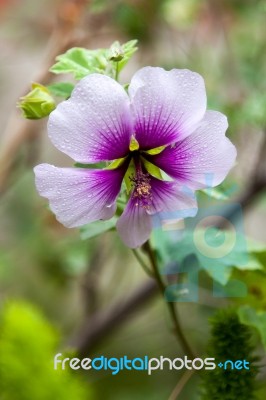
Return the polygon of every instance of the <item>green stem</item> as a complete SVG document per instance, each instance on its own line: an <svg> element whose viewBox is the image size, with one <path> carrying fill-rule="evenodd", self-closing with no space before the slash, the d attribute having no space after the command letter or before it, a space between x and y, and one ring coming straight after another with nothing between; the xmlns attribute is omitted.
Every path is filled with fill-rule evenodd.
<svg viewBox="0 0 266 400"><path fill-rule="evenodd" d="M118 81L119 75L118 66L118 62L116 62L115 78L116 81Z"/></svg>
<svg viewBox="0 0 266 400"><path fill-rule="evenodd" d="M168 400L176 400L179 396L185 386L189 380L193 375L195 371L196 370L187 370L178 382L176 386L170 396Z"/></svg>
<svg viewBox="0 0 266 400"><path fill-rule="evenodd" d="M183 349L185 353L189 358L194 359L194 355L186 338L182 330L177 312L174 302L166 301L168 308L174 327L174 331L179 343L181 344ZM155 278L163 296L164 296L166 287L161 277L154 252L148 240L143 246L143 248L147 254L148 254Z"/></svg>
<svg viewBox="0 0 266 400"><path fill-rule="evenodd" d="M141 256L139 254L137 250L136 249L132 249L132 251L135 257L144 270L149 276L153 277L153 273L145 263Z"/></svg>

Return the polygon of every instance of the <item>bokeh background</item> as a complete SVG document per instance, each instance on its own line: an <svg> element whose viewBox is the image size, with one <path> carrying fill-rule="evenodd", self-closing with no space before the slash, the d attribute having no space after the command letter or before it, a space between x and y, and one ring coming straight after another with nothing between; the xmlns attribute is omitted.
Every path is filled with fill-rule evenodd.
<svg viewBox="0 0 266 400"><path fill-rule="evenodd" d="M32 168L42 161L61 166L71 165L71 160L55 149L47 138L46 127L47 120L35 121L24 120L16 107L17 100L28 91L32 80L46 84L59 79L48 71L56 56L75 46L90 48L109 47L116 39L122 43L131 39L138 39L139 49L123 72L120 80L126 84L136 70L145 65L161 66L165 68L187 68L199 72L205 79L208 97L208 108L218 110L226 114L229 120L228 135L239 150L237 164L226 180L227 187L233 187L231 197L242 203L245 233L249 238L266 245L265 225L266 209L265 185L266 133L266 40L266 0L136 0L120 1L94 0L0 0L0 122L0 313L0 400L94 399L119 400L168 399L182 374L176 371L159 371L150 376L143 372L121 372L114 377L108 372L53 372L52 358L57 351L71 351L72 347L81 346L83 353L91 357L99 355L119 357L163 356L173 358L183 354L170 331L171 325L164 303L129 250L123 247L115 232L109 232L89 240L81 240L79 230L69 230L60 225L36 192ZM209 333L208 317L218 308L239 302L251 304L255 307L266 310L266 278L262 273L242 271L241 275L248 285L249 296L245 299L213 299L210 291L205 289L198 302L178 305L183 328L194 349L200 354L204 354ZM195 373L178 398L194 400L199 399L199 376ZM259 377L258 399L265 399L265 371L262 367ZM257 337L257 351L263 359L264 352ZM210 286L207 276L202 276L203 286ZM265 250L261 255L261 263L265 264L266 254Z"/></svg>

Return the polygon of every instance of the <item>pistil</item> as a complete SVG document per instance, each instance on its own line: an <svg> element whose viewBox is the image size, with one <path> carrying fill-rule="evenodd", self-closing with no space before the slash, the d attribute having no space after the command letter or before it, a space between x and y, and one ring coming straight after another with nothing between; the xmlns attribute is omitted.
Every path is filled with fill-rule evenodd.
<svg viewBox="0 0 266 400"><path fill-rule="evenodd" d="M152 201L152 194L151 190L152 188L150 183L151 179L149 174L142 171L141 164L139 160L136 160L139 162L135 162L136 172L135 176L130 177L130 181L132 182L133 188L133 196L136 200L135 206L140 206L146 209L149 209Z"/></svg>

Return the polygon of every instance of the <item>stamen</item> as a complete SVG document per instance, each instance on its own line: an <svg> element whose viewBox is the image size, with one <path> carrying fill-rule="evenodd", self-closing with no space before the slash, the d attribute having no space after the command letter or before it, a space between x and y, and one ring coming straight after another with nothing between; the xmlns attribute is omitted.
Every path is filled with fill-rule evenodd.
<svg viewBox="0 0 266 400"><path fill-rule="evenodd" d="M133 197L137 200L135 205L140 206L146 209L149 209L152 201L152 195L151 190L152 188L150 183L151 179L149 175L150 174L145 174L142 172L138 171L136 175L129 178L132 183L134 192L133 193Z"/></svg>

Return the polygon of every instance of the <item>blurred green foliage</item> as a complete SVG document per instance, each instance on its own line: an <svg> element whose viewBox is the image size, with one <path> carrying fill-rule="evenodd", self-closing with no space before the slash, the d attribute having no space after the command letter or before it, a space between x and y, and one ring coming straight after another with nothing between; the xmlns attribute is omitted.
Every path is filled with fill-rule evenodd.
<svg viewBox="0 0 266 400"><path fill-rule="evenodd" d="M90 50L83 48L71 48L65 53L56 57L57 62L50 69L50 71L56 74L63 74L72 73L75 79L79 80L92 73L98 73L108 75L115 78L119 77L117 76L126 65L132 56L137 50L136 43L137 45L137 40L131 40L121 45L116 41L109 48L105 49Z"/></svg>
<svg viewBox="0 0 266 400"><path fill-rule="evenodd" d="M91 398L89 389L80 377L74 376L67 370L59 370L55 371L53 368L53 360L59 340L58 334L48 321L46 320L36 308L29 304L16 301L12 301L5 304L1 314L0 323L0 392L2 400L86 400Z"/></svg>
<svg viewBox="0 0 266 400"><path fill-rule="evenodd" d="M253 308L247 305L239 308L238 313L241 323L252 327L256 329L260 335L262 343L265 349L266 349L266 312L260 311L261 312L256 312Z"/></svg>
<svg viewBox="0 0 266 400"><path fill-rule="evenodd" d="M56 57L56 63L50 68L50 72L57 74L72 74L75 79L79 80L93 73L104 74L118 80L119 75L130 59L137 50L137 40L131 40L121 45L117 40L109 48L93 50L82 48L74 47L66 51L67 52ZM74 84L70 82L59 82L54 84L50 84L46 87L38 83L32 84L32 90L20 99L18 106L22 111L23 117L27 119L40 119L49 115L55 108L55 101L51 95L57 97L61 97L65 99L69 98L74 88Z"/></svg>
<svg viewBox="0 0 266 400"><path fill-rule="evenodd" d="M238 316L235 310L231 309L221 309L211 318L211 338L207 349L209 357L214 357L217 363L220 362L223 364L228 360L234 362L238 360L246 360L249 364L248 369L244 368L240 370L232 368L231 363L225 369L224 367L202 372L202 400L234 400L238 399L245 400L252 400L256 399L255 392L257 388L256 380L256 376L258 372L258 368L256 364L257 360L253 353L255 349L253 344L251 344L251 332L249 328L240 323Z"/></svg>

